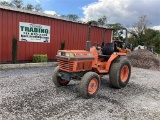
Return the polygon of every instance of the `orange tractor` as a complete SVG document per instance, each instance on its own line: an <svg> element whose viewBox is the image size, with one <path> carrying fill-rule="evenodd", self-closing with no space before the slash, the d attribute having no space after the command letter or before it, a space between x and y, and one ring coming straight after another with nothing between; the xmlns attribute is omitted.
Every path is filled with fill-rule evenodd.
<svg viewBox="0 0 160 120"><path fill-rule="evenodd" d="M104 75L109 74L109 79L111 86L115 87L116 88L124 88L127 84L129 81L131 73L131 66L130 62L126 57L126 53L125 51L117 50L117 44L116 42L108 43L104 44L104 37L101 45L94 43L94 46L90 48L90 33L91 25L89 25L88 35L88 39L86 42L86 50L58 50L56 57L58 61L58 65L54 70L52 78L53 83L58 87L62 86L66 86L70 81L75 79L80 80L79 89L80 95L84 98L89 98L93 97L97 94L98 90L100 87L101 82L100 78ZM126 40L127 38L127 29L126 31Z"/></svg>

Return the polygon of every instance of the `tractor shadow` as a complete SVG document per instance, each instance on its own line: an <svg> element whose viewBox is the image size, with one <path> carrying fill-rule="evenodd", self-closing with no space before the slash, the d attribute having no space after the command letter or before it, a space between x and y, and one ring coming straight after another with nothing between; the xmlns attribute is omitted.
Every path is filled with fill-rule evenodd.
<svg viewBox="0 0 160 120"><path fill-rule="evenodd" d="M109 79L107 76L106 78L102 78L101 81L100 87L98 93L96 94L100 97L101 96L106 96L110 95L108 96L123 97L127 97L131 96L144 94L148 91L149 91L145 86L141 86L138 84L133 83L135 82L129 82L125 88L118 89L113 87L113 86L110 85ZM69 94L67 95L71 94L76 96L77 97L75 98L80 97L79 91L80 91L79 87L80 81L76 80L72 80L67 86L59 87L61 88L56 88L57 94L63 93L65 94Z"/></svg>
<svg viewBox="0 0 160 120"><path fill-rule="evenodd" d="M129 82L125 88L118 89L113 87L113 86L110 85L109 78L106 78L101 80L101 85L99 91L100 94L102 95L102 94L106 96L108 94L112 96L114 96L118 98L119 96L119 98L124 97L129 97L131 96L144 94L148 91L150 90L144 86L137 84L133 82Z"/></svg>

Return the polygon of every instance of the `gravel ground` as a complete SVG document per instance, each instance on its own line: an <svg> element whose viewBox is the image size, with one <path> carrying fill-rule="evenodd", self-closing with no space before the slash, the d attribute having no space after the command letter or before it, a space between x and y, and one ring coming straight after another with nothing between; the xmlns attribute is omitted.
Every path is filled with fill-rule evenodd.
<svg viewBox="0 0 160 120"><path fill-rule="evenodd" d="M0 119L5 120L53 120L60 119L58 120L71 119L80 120L84 119L89 120L141 120L139 119L148 120L160 120L160 71L153 71L145 69L132 68L132 73L130 81L128 85L123 89L114 89L109 86L108 76L106 76L102 79L102 83L99 91L96 97L91 99L84 99L78 94L79 92L78 85L79 81L71 81L69 85L64 87L58 88L55 87L51 80L52 75L53 67L45 67L41 68L19 69L14 69L10 70L0 71L0 87L1 91L0 98Z"/></svg>

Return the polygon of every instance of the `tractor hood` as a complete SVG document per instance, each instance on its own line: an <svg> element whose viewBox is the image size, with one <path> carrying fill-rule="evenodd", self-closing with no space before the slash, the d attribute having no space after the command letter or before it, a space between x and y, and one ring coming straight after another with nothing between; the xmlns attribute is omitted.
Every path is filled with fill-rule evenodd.
<svg viewBox="0 0 160 120"><path fill-rule="evenodd" d="M70 60L75 59L73 60L77 59L75 60L86 59L93 60L94 58L93 52L92 54L91 52L84 50L58 50L56 57L58 59L65 59Z"/></svg>
<svg viewBox="0 0 160 120"><path fill-rule="evenodd" d="M58 50L58 52L62 52L75 53L91 53L89 51L83 50Z"/></svg>

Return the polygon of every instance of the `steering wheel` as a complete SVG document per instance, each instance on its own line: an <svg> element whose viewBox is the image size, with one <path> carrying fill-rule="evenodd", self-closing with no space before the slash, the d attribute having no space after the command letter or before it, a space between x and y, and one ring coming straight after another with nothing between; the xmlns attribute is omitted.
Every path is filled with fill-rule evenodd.
<svg viewBox="0 0 160 120"><path fill-rule="evenodd" d="M95 42L94 41L93 46L95 46L97 50L100 50L101 49L101 45Z"/></svg>

